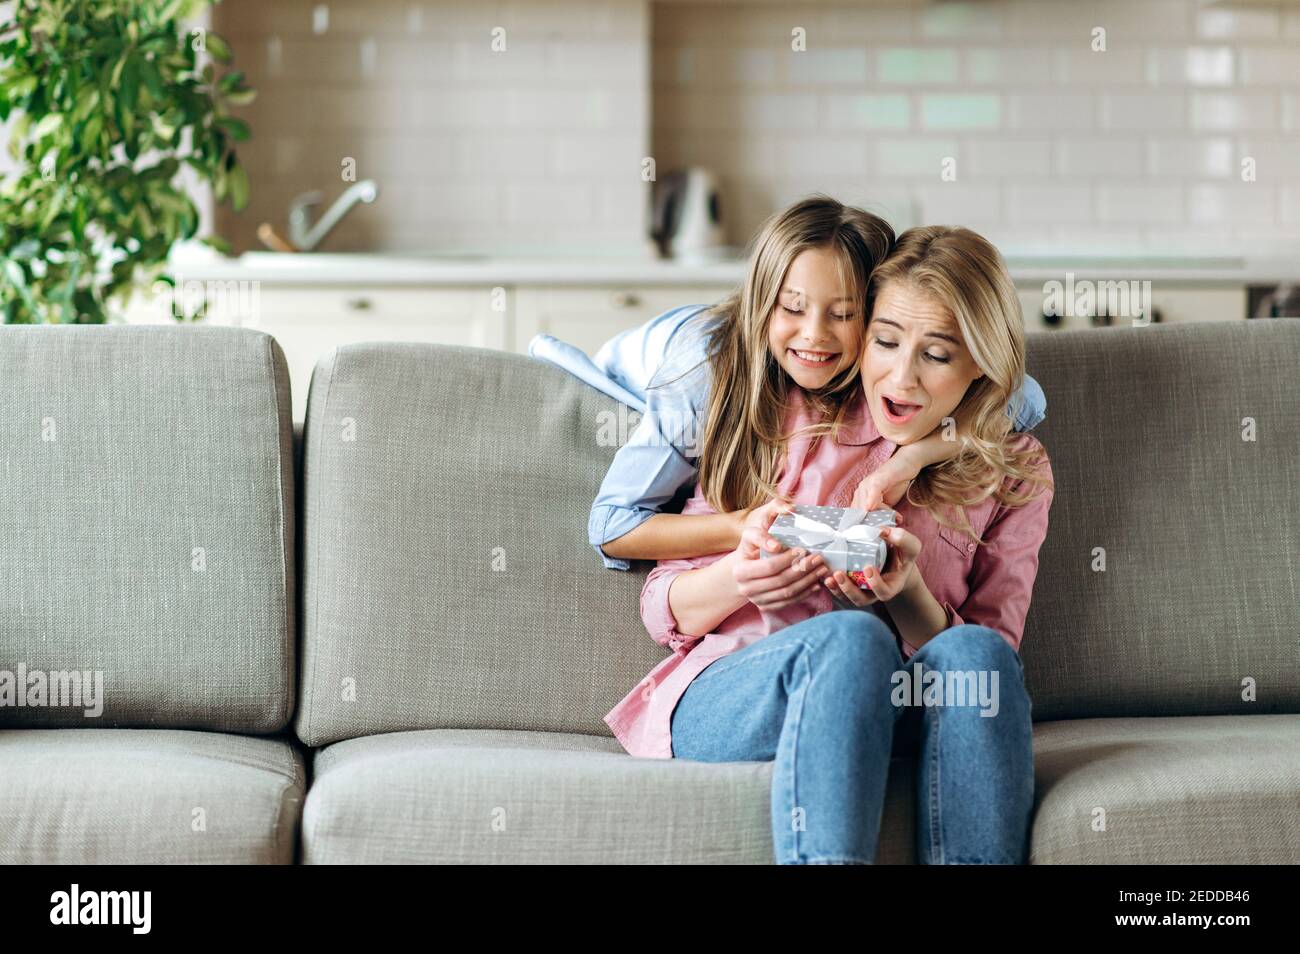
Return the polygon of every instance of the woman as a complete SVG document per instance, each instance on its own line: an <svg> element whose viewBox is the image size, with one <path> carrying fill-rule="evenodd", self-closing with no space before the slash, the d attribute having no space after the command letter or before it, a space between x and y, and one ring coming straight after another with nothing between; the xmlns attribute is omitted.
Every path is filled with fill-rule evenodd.
<svg viewBox="0 0 1300 954"><path fill-rule="evenodd" d="M1032 732L1019 649L1052 494L1050 463L1036 439L1013 432L1005 408L1024 376L1023 326L1014 287L995 248L970 230L935 227L909 230L872 277L860 389L836 435L799 434L815 415L799 389L791 389L783 429L791 438L774 492L801 503L847 507L862 478L903 447L947 424L960 449L951 459L924 469L899 505L900 527L888 533L890 556L884 572L868 574L869 595L799 550L784 551L765 531L775 514L751 522L732 553L659 562L642 593L642 616L653 637L676 650L605 718L631 754L713 761L774 760L770 818L776 859L782 863L871 863L874 859L894 731L906 711L919 722L917 855L926 863L1021 863L1025 858L1033 791ZM939 671L972 671L996 689L995 707L905 707L891 699L905 660ZM699 487L682 513L713 511ZM762 334L774 315L757 310L752 335Z"/></svg>

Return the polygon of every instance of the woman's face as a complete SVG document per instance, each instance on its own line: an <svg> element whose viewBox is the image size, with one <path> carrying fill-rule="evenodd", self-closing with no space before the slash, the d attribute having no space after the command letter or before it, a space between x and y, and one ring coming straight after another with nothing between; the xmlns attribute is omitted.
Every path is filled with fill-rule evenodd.
<svg viewBox="0 0 1300 954"><path fill-rule="evenodd" d="M769 323L768 343L771 352L784 371L802 388L815 391L825 386L843 370L852 366L861 353L864 325L861 304L849 296L842 284L838 258L830 248L805 249L791 263L781 287Z"/></svg>
<svg viewBox="0 0 1300 954"><path fill-rule="evenodd" d="M877 294L867 329L861 367L862 386L874 421L881 435L898 445L913 443L927 436L956 409L971 383L983 375L965 347L956 319L945 306L904 283L889 283Z"/></svg>

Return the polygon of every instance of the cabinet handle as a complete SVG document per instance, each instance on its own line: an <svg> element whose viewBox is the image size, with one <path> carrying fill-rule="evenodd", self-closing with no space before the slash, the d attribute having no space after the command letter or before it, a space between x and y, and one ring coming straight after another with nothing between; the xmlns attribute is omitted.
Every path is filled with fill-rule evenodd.
<svg viewBox="0 0 1300 954"><path fill-rule="evenodd" d="M615 292L611 294L611 302L614 307L623 308L637 307L640 303L640 298L636 293L630 292Z"/></svg>
<svg viewBox="0 0 1300 954"><path fill-rule="evenodd" d="M372 300L366 297L347 298L346 305L349 309L357 311L366 311L372 309Z"/></svg>

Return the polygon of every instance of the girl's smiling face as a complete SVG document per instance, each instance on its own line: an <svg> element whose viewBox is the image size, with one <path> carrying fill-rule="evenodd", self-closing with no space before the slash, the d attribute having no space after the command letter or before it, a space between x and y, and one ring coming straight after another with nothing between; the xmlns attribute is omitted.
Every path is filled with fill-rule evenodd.
<svg viewBox="0 0 1300 954"><path fill-rule="evenodd" d="M770 351L784 371L801 387L807 390L817 390L825 386L843 370L853 364L861 353L863 334L862 308L844 286L838 256L831 248L810 248L801 252L791 263L781 287L769 322L768 341Z"/></svg>
<svg viewBox="0 0 1300 954"><path fill-rule="evenodd" d="M880 289L875 298L862 357L861 370L862 386L875 424L881 435L898 445L910 444L929 435L960 403L971 383L983 376L965 346L956 319L945 306L906 283L892 282Z"/></svg>

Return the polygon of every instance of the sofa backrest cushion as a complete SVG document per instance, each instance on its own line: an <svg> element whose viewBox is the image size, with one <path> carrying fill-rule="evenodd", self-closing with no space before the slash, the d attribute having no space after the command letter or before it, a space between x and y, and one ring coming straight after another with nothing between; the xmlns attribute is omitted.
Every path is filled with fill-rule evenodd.
<svg viewBox="0 0 1300 954"><path fill-rule="evenodd" d="M305 429L303 527L304 571L301 705L294 724L299 738L311 745L386 731L454 727L546 730L610 734L601 718L665 653L646 633L639 616L639 595L648 564L631 573L606 569L586 540L587 515L615 448L600 430L602 421L617 428L620 405L560 370L529 357L477 349L410 343L344 345L322 358L312 377Z"/></svg>
<svg viewBox="0 0 1300 954"><path fill-rule="evenodd" d="M5 490L0 496L0 727L166 727L261 733L280 731L288 724L294 703L294 496L288 373L280 346L266 333L236 327L108 326L11 326L0 328L0 442L3 446ZM96 673L102 674L102 711L94 715Z"/></svg>
<svg viewBox="0 0 1300 954"><path fill-rule="evenodd" d="M1028 337L1028 369L1048 395L1048 418L1034 431L1050 454L1056 488L1021 650L1036 720L1081 717L1300 712L1300 514L1300 322L1282 319L1176 324L1034 333Z"/></svg>
<svg viewBox="0 0 1300 954"><path fill-rule="evenodd" d="M588 510L615 448L602 438L627 423L625 408L548 364L514 354L420 344L366 344L341 347L319 363L311 385L304 449L304 587L299 736L310 745L385 731L446 727L534 729L609 734L600 717L665 656L639 622L638 599L647 564L630 573L607 570L585 540ZM1288 493L1299 467L1300 322L1228 322L1030 334L1029 369L1049 395L1048 419L1035 430L1051 457L1056 489L1022 648L1036 718L1300 711L1300 656L1295 651L1300 583L1300 508ZM1243 679L1257 687L1255 701L1243 700ZM1243 440L1243 418L1254 420L1254 440Z"/></svg>

